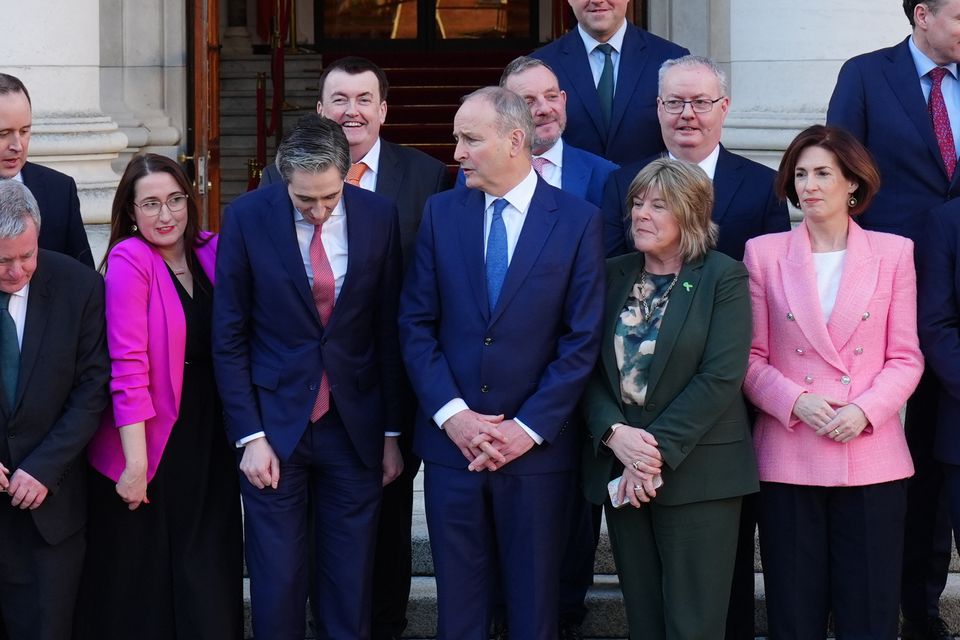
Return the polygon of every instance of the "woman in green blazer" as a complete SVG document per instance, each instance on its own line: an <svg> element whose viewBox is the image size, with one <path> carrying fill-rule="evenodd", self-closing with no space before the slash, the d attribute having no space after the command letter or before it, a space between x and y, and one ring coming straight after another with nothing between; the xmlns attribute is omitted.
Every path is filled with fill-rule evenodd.
<svg viewBox="0 0 960 640"><path fill-rule="evenodd" d="M759 490L746 408L740 391L751 344L751 317L747 273L741 263L712 250L718 229L710 218L713 194L711 182L698 166L664 158L651 163L636 176L627 194L631 207L630 232L638 252L608 260L605 327L600 359L583 401L590 438L584 457L584 486L588 500L605 506L609 531L624 597L631 638L698 639L722 638L732 577L742 496Z"/></svg>

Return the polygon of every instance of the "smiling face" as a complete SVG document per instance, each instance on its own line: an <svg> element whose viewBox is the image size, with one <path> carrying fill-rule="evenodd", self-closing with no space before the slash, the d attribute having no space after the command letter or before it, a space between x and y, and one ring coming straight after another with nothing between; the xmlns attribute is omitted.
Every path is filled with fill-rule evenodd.
<svg viewBox="0 0 960 640"><path fill-rule="evenodd" d="M805 218L815 222L824 222L849 215L848 199L857 189L859 185L844 176L834 153L818 146L809 146L799 154L794 173L794 184L800 206Z"/></svg>
<svg viewBox="0 0 960 640"><path fill-rule="evenodd" d="M315 225L323 224L329 218L339 202L343 192L344 177L336 167L332 166L318 173L309 172L297 169L293 171L287 186L289 195L294 205L306 221Z"/></svg>
<svg viewBox="0 0 960 640"><path fill-rule="evenodd" d="M377 76L371 70L356 74L350 74L340 70L334 70L326 77L322 90L321 99L316 108L319 114L340 124L348 140L352 161L357 162L366 155L378 139L381 126L385 121L387 106L385 101L381 98Z"/></svg>
<svg viewBox="0 0 960 640"><path fill-rule="evenodd" d="M0 178L12 178L20 172L27 159L32 123L32 110L25 94L18 92L11 92L0 95Z"/></svg>
<svg viewBox="0 0 960 640"><path fill-rule="evenodd" d="M35 225L32 220L27 220L25 229L20 235L0 240L0 291L11 294L20 291L28 283L37 267L38 241L38 233Z"/></svg>
<svg viewBox="0 0 960 640"><path fill-rule="evenodd" d="M714 100L722 96L720 84L715 74L707 67L700 65L687 66L677 65L668 69L663 77L657 113L665 146L676 158L695 163L702 162L720 143L723 124L729 109L729 98L725 98L713 104L711 111L704 113L695 112L690 104L685 104L681 113L677 114L666 113L663 104L663 100L679 100L688 101L698 99Z"/></svg>
<svg viewBox="0 0 960 640"><path fill-rule="evenodd" d="M568 0L579 24L591 37L600 42L606 42L620 27L624 21L629 0Z"/></svg>
<svg viewBox="0 0 960 640"><path fill-rule="evenodd" d="M184 192L172 175L164 171L158 171L144 176L137 180L134 191L134 211L135 221L140 233L145 240L159 249L163 253L178 253L183 251L183 238L187 223L188 209L179 198L185 196ZM144 206L150 207L152 203L165 203L154 216L144 211ZM169 205L170 201L184 205L180 211L171 211Z"/></svg>
<svg viewBox="0 0 960 640"><path fill-rule="evenodd" d="M914 41L920 50L938 65L946 65L951 63L960 62L960 0L944 0L935 13L930 10L926 3L919 3L914 12Z"/></svg>
<svg viewBox="0 0 960 640"><path fill-rule="evenodd" d="M631 211L631 228L634 244L638 251L663 261L672 259L680 253L681 231L676 216L662 197L658 186L652 184L649 189L636 195L633 199Z"/></svg>
<svg viewBox="0 0 960 640"><path fill-rule="evenodd" d="M530 108L535 124L535 133L533 143L533 153L538 156L553 147L560 138L566 126L566 94L559 89L557 78L552 72L543 66L537 65L509 76L504 84L505 88L521 96Z"/></svg>

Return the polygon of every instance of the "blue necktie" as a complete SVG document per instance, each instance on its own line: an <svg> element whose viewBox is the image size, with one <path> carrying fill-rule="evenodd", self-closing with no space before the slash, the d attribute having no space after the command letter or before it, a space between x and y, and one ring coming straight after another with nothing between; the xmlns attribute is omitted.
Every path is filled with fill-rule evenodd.
<svg viewBox="0 0 960 640"><path fill-rule="evenodd" d="M494 201L493 206L493 216L486 247L486 272L489 308L492 313L499 297L508 267L507 244L506 230L502 215L503 211L508 204L506 200L501 198Z"/></svg>
<svg viewBox="0 0 960 640"><path fill-rule="evenodd" d="M611 117L614 94L614 73L612 57L613 47L607 43L596 45L595 50L601 52L604 56L604 61L602 71L598 81L597 88L604 125L609 127Z"/></svg>
<svg viewBox="0 0 960 640"><path fill-rule="evenodd" d="M14 404L19 374L20 360L20 350L17 335L17 329L14 321L8 310L9 299L11 294L0 291L0 379L10 407Z"/></svg>

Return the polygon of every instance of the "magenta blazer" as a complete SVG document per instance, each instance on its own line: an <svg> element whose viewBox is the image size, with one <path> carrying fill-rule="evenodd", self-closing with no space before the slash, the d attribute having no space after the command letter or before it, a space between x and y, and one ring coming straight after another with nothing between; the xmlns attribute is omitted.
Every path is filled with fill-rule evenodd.
<svg viewBox="0 0 960 640"><path fill-rule="evenodd" d="M851 220L839 293L828 324L823 321L807 228L803 223L792 231L762 236L748 241L744 261L749 272L754 334L743 391L760 412L755 425L754 442L761 481L818 486L858 486L901 479L913 475L913 466L898 413L917 385L924 367L916 330L916 284L912 241L896 235L865 231ZM870 423L860 436L845 445L817 434L791 414L796 399L806 391L860 406Z"/></svg>
<svg viewBox="0 0 960 640"><path fill-rule="evenodd" d="M116 482L126 466L117 427L145 421L148 466L147 479L153 478L174 424L178 417L182 388L186 333L185 318L177 290L161 256L152 245L137 237L131 237L117 244L108 255L105 277L107 337L112 364L111 388L112 406L105 411L99 428L88 446L88 457L92 467ZM196 249L198 262L213 284L218 239L215 235L208 243ZM202 233L202 238L213 234Z"/></svg>

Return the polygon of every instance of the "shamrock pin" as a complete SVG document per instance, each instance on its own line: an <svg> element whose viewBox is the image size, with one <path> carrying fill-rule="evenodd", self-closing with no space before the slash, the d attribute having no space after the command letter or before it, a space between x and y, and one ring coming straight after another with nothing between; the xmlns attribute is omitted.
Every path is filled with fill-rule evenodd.
<svg viewBox="0 0 960 640"><path fill-rule="evenodd" d="M685 281L681 284L688 293L693 289L693 285L687 281Z"/></svg>

